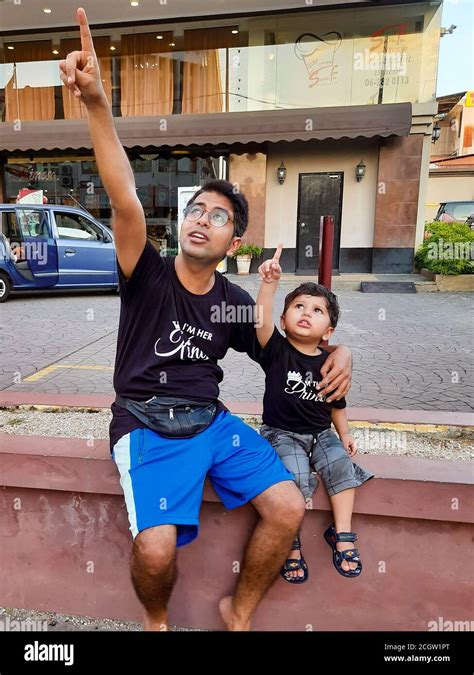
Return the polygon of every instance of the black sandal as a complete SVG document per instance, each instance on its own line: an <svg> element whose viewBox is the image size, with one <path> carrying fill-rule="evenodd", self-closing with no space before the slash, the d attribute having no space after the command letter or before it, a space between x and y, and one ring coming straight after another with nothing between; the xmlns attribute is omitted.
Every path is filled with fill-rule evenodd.
<svg viewBox="0 0 474 675"><path fill-rule="evenodd" d="M352 532L336 532L335 527L333 522L327 529L324 534L324 538L333 551L333 563L337 571L342 575L348 578L358 577L362 570L362 563L360 559L360 555L358 549L354 548L343 551L339 551L336 547L336 542L355 542L358 536ZM344 560L349 563L357 563L357 569L344 570L341 566Z"/></svg>
<svg viewBox="0 0 474 675"><path fill-rule="evenodd" d="M287 559L280 571L280 573L284 580L292 584L301 584L306 582L309 576L309 572L307 564L301 552L301 544L298 533L292 545L292 550L300 550L301 560L291 558ZM302 569L304 573L302 577L288 577L285 575L289 572L300 570L298 569Z"/></svg>

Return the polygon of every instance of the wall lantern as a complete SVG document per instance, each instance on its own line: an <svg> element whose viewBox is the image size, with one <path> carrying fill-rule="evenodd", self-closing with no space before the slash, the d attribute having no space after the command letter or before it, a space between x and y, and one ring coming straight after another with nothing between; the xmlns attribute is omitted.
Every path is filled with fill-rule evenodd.
<svg viewBox="0 0 474 675"><path fill-rule="evenodd" d="M431 140L432 138L432 143L435 143L439 140L441 132L441 128L437 121L433 126Z"/></svg>
<svg viewBox="0 0 474 675"><path fill-rule="evenodd" d="M366 171L366 166L361 159L361 160L357 166L356 165L356 169L355 173L357 182L363 181L362 180L365 175Z"/></svg>
<svg viewBox="0 0 474 675"><path fill-rule="evenodd" d="M286 176L287 171L285 166L284 165L283 160L278 168L277 173L278 182L279 182L281 186L285 182Z"/></svg>

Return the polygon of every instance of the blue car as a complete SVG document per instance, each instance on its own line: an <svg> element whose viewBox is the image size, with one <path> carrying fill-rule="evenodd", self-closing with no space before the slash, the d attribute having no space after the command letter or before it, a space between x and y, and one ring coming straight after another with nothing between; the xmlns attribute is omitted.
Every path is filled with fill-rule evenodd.
<svg viewBox="0 0 474 675"><path fill-rule="evenodd" d="M1 229L0 234L0 302L5 302L12 291L20 290L89 289L118 289L118 282L115 248L112 231L106 226L96 220L84 209L54 205L0 204Z"/></svg>

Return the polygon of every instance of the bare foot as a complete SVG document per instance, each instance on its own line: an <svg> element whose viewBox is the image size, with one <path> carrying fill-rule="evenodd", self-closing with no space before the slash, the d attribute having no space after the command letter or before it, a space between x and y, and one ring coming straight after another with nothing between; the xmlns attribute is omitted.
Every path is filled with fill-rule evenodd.
<svg viewBox="0 0 474 675"><path fill-rule="evenodd" d="M250 631L250 620L244 621L236 614L232 606L233 596L226 596L219 601L219 609L223 620L226 626L229 631Z"/></svg>
<svg viewBox="0 0 474 675"><path fill-rule="evenodd" d="M170 630L167 621L166 617L152 617L147 613L145 613L144 620L144 631L149 632L147 631L161 632Z"/></svg>

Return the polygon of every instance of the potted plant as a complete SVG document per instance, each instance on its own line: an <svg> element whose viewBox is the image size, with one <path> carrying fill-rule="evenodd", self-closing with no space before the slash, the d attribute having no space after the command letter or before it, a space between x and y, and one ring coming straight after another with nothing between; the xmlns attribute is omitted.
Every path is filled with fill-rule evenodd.
<svg viewBox="0 0 474 675"><path fill-rule="evenodd" d="M438 291L463 291L474 290L474 263L473 259L474 245L474 233L468 224L456 222L433 222L426 225L425 232L425 239L417 251L414 260L415 267L423 276L435 282Z"/></svg>
<svg viewBox="0 0 474 675"><path fill-rule="evenodd" d="M233 257L235 257L237 261L237 266L238 274L249 274L250 266L252 257L259 258L263 253L263 248L262 248L250 243L251 244L243 244L234 252Z"/></svg>

